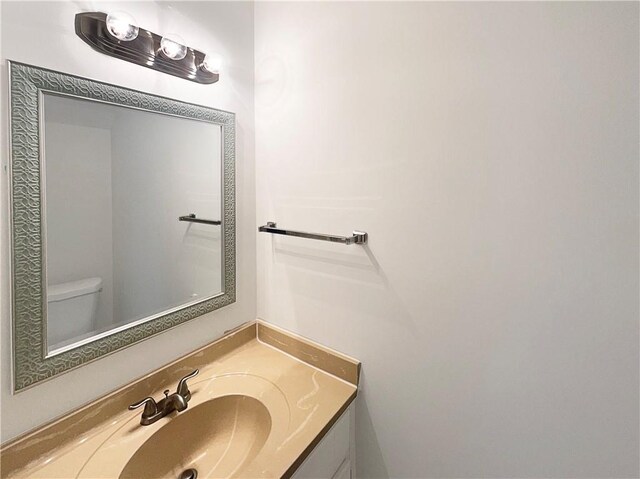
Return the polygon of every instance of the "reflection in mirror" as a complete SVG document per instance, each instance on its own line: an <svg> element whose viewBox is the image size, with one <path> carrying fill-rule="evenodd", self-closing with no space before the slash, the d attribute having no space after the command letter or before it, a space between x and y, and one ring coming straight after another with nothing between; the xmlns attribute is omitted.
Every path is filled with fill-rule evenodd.
<svg viewBox="0 0 640 479"><path fill-rule="evenodd" d="M222 167L221 126L203 121L45 92L43 96L43 135L44 209L46 228L46 338L48 355L64 351L95 338L152 318L171 309L207 299L223 291L222 226L180 221L179 217L195 213L198 218L222 221Z"/></svg>

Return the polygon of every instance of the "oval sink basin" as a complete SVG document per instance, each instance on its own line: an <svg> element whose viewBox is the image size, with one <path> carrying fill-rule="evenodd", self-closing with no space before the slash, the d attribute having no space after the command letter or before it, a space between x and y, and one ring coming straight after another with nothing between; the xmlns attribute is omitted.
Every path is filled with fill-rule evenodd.
<svg viewBox="0 0 640 479"><path fill-rule="evenodd" d="M263 403L253 397L241 395L228 395L211 399L186 410L173 418L144 442L126 464L120 475L121 479L171 478L178 479L186 469L196 469L198 478L212 478L231 477L236 474L260 452L270 433L272 420L268 410Z"/></svg>

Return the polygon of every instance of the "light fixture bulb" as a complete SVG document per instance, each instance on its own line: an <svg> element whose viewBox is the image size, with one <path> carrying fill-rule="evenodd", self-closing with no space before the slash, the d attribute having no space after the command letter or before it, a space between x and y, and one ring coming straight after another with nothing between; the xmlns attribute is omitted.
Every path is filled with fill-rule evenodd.
<svg viewBox="0 0 640 479"><path fill-rule="evenodd" d="M161 39L161 49L165 56L173 60L181 60L186 57L187 52L187 48L184 44L184 41L179 37L175 35L166 36Z"/></svg>
<svg viewBox="0 0 640 479"><path fill-rule="evenodd" d="M132 16L124 12L112 12L107 15L106 22L107 29L110 34L119 40L124 41L132 41L138 37L139 27L135 25L135 21Z"/></svg>
<svg viewBox="0 0 640 479"><path fill-rule="evenodd" d="M203 68L208 71L215 74L220 74L222 68L223 62L222 56L216 53L209 53L205 55L202 65Z"/></svg>

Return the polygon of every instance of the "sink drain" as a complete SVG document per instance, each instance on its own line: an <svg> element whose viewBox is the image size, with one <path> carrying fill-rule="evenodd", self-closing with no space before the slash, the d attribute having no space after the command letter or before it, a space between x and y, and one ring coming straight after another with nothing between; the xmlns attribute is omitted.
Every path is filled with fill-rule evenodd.
<svg viewBox="0 0 640 479"><path fill-rule="evenodd" d="M191 468L184 471L180 474L179 479L197 479L198 474L196 469Z"/></svg>

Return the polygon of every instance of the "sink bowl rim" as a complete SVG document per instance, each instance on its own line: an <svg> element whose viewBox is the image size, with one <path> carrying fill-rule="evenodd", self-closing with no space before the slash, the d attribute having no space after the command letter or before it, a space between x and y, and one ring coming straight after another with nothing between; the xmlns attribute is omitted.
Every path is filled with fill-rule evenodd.
<svg viewBox="0 0 640 479"><path fill-rule="evenodd" d="M76 479L86 479L100 477L119 477L128 463L142 445L178 415L186 413L207 402L224 396L235 395L249 396L261 402L266 408L271 417L272 427L263 447L257 457L274 450L285 437L291 417L290 406L284 393L271 381L260 376L244 373L228 373L216 375L193 382L191 386L192 396L188 409L180 413L174 413L148 426L139 425L140 414L138 410L135 414L126 411L121 422L95 449L86 459L76 475ZM105 468L96 467L101 463ZM117 456L115 460L109 456ZM102 473L97 475L96 469Z"/></svg>

